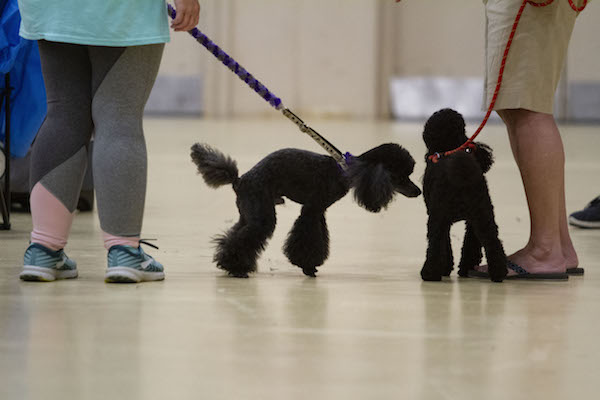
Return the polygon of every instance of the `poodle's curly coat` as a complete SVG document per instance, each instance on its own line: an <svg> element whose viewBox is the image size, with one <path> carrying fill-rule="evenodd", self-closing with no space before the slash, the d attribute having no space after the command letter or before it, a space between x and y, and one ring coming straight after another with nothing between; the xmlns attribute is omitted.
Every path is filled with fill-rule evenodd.
<svg viewBox="0 0 600 400"><path fill-rule="evenodd" d="M327 208L346 195L350 188L354 188L354 196L358 204L372 212L378 212L387 206L397 192L409 197L416 197L422 192L409 178L415 163L408 151L396 144L384 144L348 160L348 168L345 172L332 157L298 149L285 149L273 152L239 178L236 162L208 145L198 143L192 146L192 159L207 184L212 188L231 183L237 196L236 203L241 217L226 233L215 238L217 247L214 259L218 267L237 277L245 277L256 270L256 261L274 231L276 223L275 204L280 203L284 197L303 205L301 212L286 240L284 251L291 263L301 268L305 275L314 277L318 267L327 259L329 252L329 237L325 216Z"/></svg>
<svg viewBox="0 0 600 400"><path fill-rule="evenodd" d="M460 277L468 277L468 271L478 265L482 258L482 246L485 250L491 281L501 282L507 275L506 257L502 244L498 237L498 228L495 222L493 207L484 174L489 170L493 162L491 147L481 143L475 143L475 150L458 152L442 158L436 163L429 160L429 156L455 149L467 141L464 118L457 112L450 109L443 109L433 114L426 123L422 137L427 147L427 164L423 180L423 195L428 212L427 235L428 245L425 263L421 271L422 279L428 281L439 281L444 276L449 276L453 268L453 258L450 240L450 226L457 221L466 221L466 230L458 272Z"/></svg>

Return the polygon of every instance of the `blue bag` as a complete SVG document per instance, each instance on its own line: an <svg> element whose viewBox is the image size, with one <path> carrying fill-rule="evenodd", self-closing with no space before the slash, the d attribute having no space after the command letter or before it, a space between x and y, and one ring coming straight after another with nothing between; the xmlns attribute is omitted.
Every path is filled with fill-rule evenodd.
<svg viewBox="0 0 600 400"><path fill-rule="evenodd" d="M16 157L25 157L46 115L47 108L45 87L41 71L40 57L37 42L23 39L19 35L19 29L21 20L18 8L17 0L0 0L0 92L5 88L5 75L10 72L10 85L13 89L11 93L10 103L11 111L11 156ZM0 141L4 142L5 132L5 108L0 109Z"/></svg>

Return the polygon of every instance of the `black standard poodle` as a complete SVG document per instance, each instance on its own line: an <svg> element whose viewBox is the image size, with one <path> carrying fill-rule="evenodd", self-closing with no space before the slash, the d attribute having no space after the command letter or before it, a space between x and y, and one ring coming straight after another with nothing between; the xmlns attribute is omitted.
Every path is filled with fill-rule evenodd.
<svg viewBox="0 0 600 400"><path fill-rule="evenodd" d="M501 242L498 237L498 228L495 222L493 208L484 174L489 170L493 162L491 147L484 144L475 142L473 147L435 159L436 153L440 154L457 148L467 141L464 119L460 113L450 109L443 109L434 113L426 123L423 134L423 138L427 148L426 160L427 164L423 180L423 193L428 215L427 235L428 245L425 263L421 271L422 279L426 281L439 281L444 276L449 276L453 268L453 258L450 237L450 228L453 223L464 220L467 224L458 271L459 276L468 277L468 270L480 265L483 246L489 267L489 274L492 281L501 282L507 276L507 259Z"/></svg>
<svg viewBox="0 0 600 400"><path fill-rule="evenodd" d="M240 215L239 220L226 233L215 238L216 248L214 259L218 267L228 272L231 276L245 278L256 269L257 258L274 232L276 221L275 205L282 202L284 196L293 201L302 204L301 212L287 238L283 251L291 263L301 268L305 275L314 277L318 267L327 259L329 252L329 237L325 216L327 208L346 195L350 188L354 188L354 197L359 205L372 212L377 212L387 207L397 192L409 197L416 197L422 192L409 178L416 164L408 151L396 144L384 144L372 149L357 157L348 156L345 170L330 156L297 149L284 149L273 152L240 177L234 160L208 145L198 143L192 146L191 157L207 185L214 188L231 183L237 196L236 204Z"/></svg>

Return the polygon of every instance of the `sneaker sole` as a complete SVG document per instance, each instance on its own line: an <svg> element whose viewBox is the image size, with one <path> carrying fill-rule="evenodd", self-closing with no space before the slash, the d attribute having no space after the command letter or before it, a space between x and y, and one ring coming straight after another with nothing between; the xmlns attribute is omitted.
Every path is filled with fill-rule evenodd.
<svg viewBox="0 0 600 400"><path fill-rule="evenodd" d="M78 273L77 270L58 270L54 269L35 266L25 265L22 272L20 273L19 277L21 280L28 281L51 282L52 281L64 279L73 279L78 277Z"/></svg>
<svg viewBox="0 0 600 400"><path fill-rule="evenodd" d="M157 281L164 280L165 277L164 272L147 272L128 267L112 267L107 270L105 277L105 283L137 283L147 281Z"/></svg>
<svg viewBox="0 0 600 400"><path fill-rule="evenodd" d="M600 222L596 222L592 221L592 222L588 221L584 221L577 219L573 217L569 217L569 223L574 226L576 226L582 228L589 228L591 229L600 228Z"/></svg>

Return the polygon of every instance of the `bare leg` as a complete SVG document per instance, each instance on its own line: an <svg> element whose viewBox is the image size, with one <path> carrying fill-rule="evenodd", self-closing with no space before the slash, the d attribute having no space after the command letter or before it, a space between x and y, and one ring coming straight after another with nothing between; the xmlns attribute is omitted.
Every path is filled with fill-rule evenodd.
<svg viewBox="0 0 600 400"><path fill-rule="evenodd" d="M530 272L563 272L568 267L574 267L578 264L577 256L569 235L566 217L564 186L564 152L561 137L552 115L520 109L497 111L507 126L512 150L521 174L529 208L531 223L530 238L525 247L509 256L512 261L523 266Z"/></svg>
<svg viewBox="0 0 600 400"><path fill-rule="evenodd" d="M566 268L573 268L578 266L578 258L570 237L568 229L565 199L564 166L559 177L561 184L560 192L559 215L559 226L561 245L566 262ZM512 152L516 162L519 166L519 159L517 151L517 140L511 139L516 136L515 127L515 119L514 114L518 112L533 114L544 115L548 118L552 117L552 123L557 132L559 131L552 115L536 113L522 109L520 110L500 110L498 113L505 123L508 130ZM562 157L562 161L564 164L564 153L562 150L562 141L560 141L560 146ZM509 256L511 260L516 253Z"/></svg>
<svg viewBox="0 0 600 400"><path fill-rule="evenodd" d="M565 192L564 169L563 169L560 204L559 215L560 220L559 222L559 226L563 255L566 261L566 268L574 268L578 267L579 263L577 254L570 237L568 226L566 205Z"/></svg>

